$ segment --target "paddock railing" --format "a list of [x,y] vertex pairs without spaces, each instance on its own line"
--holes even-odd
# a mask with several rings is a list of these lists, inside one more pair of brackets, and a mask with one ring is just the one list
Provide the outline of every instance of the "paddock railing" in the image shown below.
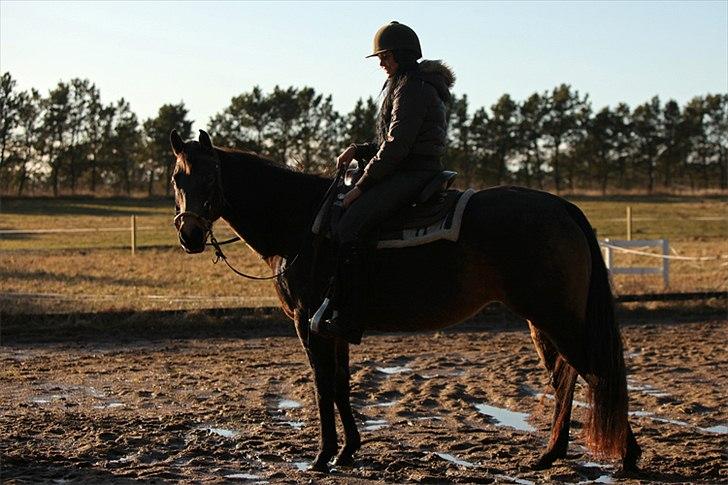
[[[651,275],[656,274],[662,274],[663,282],[665,288],[669,287],[669,262],[670,258],[669,247],[669,243],[667,239],[648,240],[617,240],[606,238],[600,244],[603,248],[606,267],[611,274]],[[614,250],[622,252],[654,257],[660,258],[661,263],[661,267],[636,267],[632,266],[628,267],[616,266],[614,263]],[[654,247],[661,248],[662,254],[657,254],[631,249],[632,248],[649,248]]]

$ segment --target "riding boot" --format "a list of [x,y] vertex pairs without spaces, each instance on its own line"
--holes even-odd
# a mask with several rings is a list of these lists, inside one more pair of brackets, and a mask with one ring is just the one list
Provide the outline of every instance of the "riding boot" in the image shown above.
[[342,339],[352,344],[360,344],[364,329],[361,323],[361,316],[366,289],[366,261],[367,249],[365,245],[359,242],[341,245],[337,271],[335,278],[335,289],[332,307],[334,308],[331,317],[323,322],[320,331],[324,335]]

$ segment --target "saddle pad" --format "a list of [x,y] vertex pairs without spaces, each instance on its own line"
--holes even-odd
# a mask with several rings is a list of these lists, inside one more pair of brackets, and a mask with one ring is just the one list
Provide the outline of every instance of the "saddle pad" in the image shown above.
[[423,227],[411,228],[406,228],[385,234],[381,234],[377,243],[377,249],[401,248],[416,246],[425,244],[439,240],[457,241],[459,237],[463,213],[471,196],[475,194],[475,190],[469,189],[463,192],[452,210],[435,222]]

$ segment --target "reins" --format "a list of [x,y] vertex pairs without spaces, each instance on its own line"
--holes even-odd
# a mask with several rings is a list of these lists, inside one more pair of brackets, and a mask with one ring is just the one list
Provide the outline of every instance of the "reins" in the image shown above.
[[268,280],[277,278],[283,275],[291,268],[298,258],[300,250],[287,266],[281,271],[271,276],[258,276],[246,274],[232,266],[223,252],[220,245],[233,242],[240,240],[240,237],[232,238],[221,243],[217,241],[210,229],[209,234],[210,242],[205,244],[215,248],[215,255],[213,260],[213,264],[217,264],[221,260],[226,264],[229,269],[238,275],[253,280]]
[[[206,241],[209,237],[210,242],[206,242],[205,245],[214,247],[215,253],[213,264],[217,264],[221,259],[227,267],[237,275],[253,280],[268,280],[277,278],[284,275],[291,269],[298,259],[309,238],[310,235],[305,238],[296,254],[291,261],[284,269],[271,276],[260,276],[250,275],[239,270],[230,264],[221,247],[223,245],[242,240],[239,235],[221,242],[217,241],[213,233],[212,222],[196,213],[189,211],[185,211],[177,214],[173,220],[175,226],[179,232],[180,221],[182,216],[191,216],[201,222],[206,231]],[[319,210],[314,213],[314,218],[325,205],[335,187],[338,186],[345,172],[345,168],[337,170],[337,174],[325,193],[319,206]],[[218,172],[219,186],[221,191],[220,196],[222,201],[222,205],[229,205],[222,192],[221,170],[218,164]],[[312,220],[308,227],[311,227]]]

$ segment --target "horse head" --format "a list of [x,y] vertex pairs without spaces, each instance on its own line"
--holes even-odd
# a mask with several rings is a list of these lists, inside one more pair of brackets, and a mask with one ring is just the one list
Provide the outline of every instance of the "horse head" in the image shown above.
[[200,130],[199,141],[184,142],[176,130],[171,130],[170,141],[176,162],[172,178],[172,183],[175,193],[176,213],[174,222],[182,248],[188,253],[199,253],[203,251],[213,223],[221,216],[223,201],[222,185],[219,158],[206,131]]

